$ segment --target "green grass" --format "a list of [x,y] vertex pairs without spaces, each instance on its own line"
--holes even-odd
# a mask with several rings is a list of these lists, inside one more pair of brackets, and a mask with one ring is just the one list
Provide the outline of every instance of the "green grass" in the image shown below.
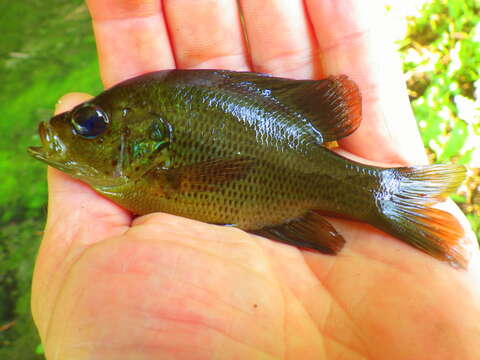
[[23,0],[19,1],[4,1],[0,3],[0,11],[3,15],[0,24],[2,39],[0,50],[0,105],[2,119],[0,125],[0,161],[0,172],[3,176],[0,185],[0,328],[5,325],[8,329],[0,331],[0,359],[16,360],[43,359],[42,354],[36,354],[39,340],[32,322],[29,307],[31,278],[34,260],[45,218],[46,196],[45,166],[29,157],[25,148],[39,143],[36,127],[39,121],[49,118],[59,96],[70,91],[81,91],[95,93],[101,91],[94,43],[88,13],[82,0]]
[[[0,106],[4,120],[0,122],[0,133],[9,135],[0,137],[0,173],[9,175],[2,181],[0,194],[1,220],[5,222],[38,216],[45,203],[46,190],[44,174],[45,168],[41,163],[33,162],[26,152],[26,146],[38,143],[36,128],[38,122],[49,118],[55,103],[60,95],[69,91],[97,92],[101,90],[93,38],[90,30],[88,13],[81,0],[71,1],[49,1],[47,6],[45,1],[28,0],[20,2],[10,2],[3,11],[9,13],[0,24],[0,31],[8,41],[1,48],[1,84],[9,84],[0,90]],[[26,14],[27,19],[33,16],[32,23],[19,21],[15,14]],[[34,14],[40,14],[35,19]]]
[[[43,359],[38,350],[39,340],[32,322],[29,308],[31,275],[45,217],[46,195],[45,166],[26,155],[26,148],[39,142],[36,129],[38,122],[49,118],[58,96],[70,91],[97,93],[101,90],[94,41],[87,12],[82,0],[23,0],[0,2],[0,32],[2,36],[0,51],[0,106],[2,119],[0,123],[0,171],[2,178],[0,185],[0,359]],[[470,180],[455,197],[471,222],[478,235],[480,235],[480,171],[474,168],[480,167],[480,20],[480,10],[473,0],[432,0],[422,11],[420,16],[409,19],[408,36],[399,42],[413,107],[416,114],[424,143],[433,161],[462,163],[472,167]]]

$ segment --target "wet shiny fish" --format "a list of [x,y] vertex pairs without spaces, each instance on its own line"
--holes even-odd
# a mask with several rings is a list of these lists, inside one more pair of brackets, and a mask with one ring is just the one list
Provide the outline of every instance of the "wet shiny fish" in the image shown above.
[[39,125],[42,146],[29,148],[30,155],[91,185],[97,191],[137,215],[160,211],[212,223],[233,225],[250,232],[289,244],[330,254],[337,254],[346,242],[323,215],[336,216],[367,222],[436,258],[464,268],[467,261],[463,250],[464,230],[451,214],[431,207],[457,188],[465,176],[465,169],[458,165],[440,165],[387,168],[368,166],[343,158],[327,148],[325,144],[348,136],[359,126],[361,119],[361,96],[357,85],[345,75],[333,76],[320,80],[292,80],[255,73],[218,70],[166,70],[139,76],[116,85],[90,100]]

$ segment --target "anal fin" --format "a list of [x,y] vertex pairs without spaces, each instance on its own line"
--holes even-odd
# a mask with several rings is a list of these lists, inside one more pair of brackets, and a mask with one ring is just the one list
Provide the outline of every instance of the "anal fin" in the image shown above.
[[345,240],[325,218],[312,210],[302,217],[277,225],[266,227],[248,232],[298,247],[312,249],[316,250],[324,254],[335,255],[344,247]]

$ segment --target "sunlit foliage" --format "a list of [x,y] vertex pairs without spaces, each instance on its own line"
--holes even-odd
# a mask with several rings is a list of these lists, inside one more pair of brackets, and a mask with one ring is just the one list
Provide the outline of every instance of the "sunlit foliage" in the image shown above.
[[433,0],[426,3],[418,14],[407,18],[408,28],[406,37],[399,42],[399,50],[403,58],[406,78],[412,104],[424,143],[433,162],[454,162],[467,165],[470,169],[467,181],[454,198],[468,216],[478,236],[480,233],[480,58],[480,3],[475,0]]

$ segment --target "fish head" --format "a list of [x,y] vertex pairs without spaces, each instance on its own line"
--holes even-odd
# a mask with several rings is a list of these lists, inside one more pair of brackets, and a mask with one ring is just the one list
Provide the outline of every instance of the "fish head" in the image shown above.
[[138,106],[131,101],[119,99],[113,103],[109,96],[99,96],[77,106],[70,111],[59,114],[46,121],[40,123],[38,130],[42,145],[29,148],[29,152],[33,157],[46,163],[72,176],[85,182],[98,189],[121,186],[140,177],[146,172],[154,167],[168,168],[170,164],[169,144],[171,143],[172,130],[171,125],[146,107]]

